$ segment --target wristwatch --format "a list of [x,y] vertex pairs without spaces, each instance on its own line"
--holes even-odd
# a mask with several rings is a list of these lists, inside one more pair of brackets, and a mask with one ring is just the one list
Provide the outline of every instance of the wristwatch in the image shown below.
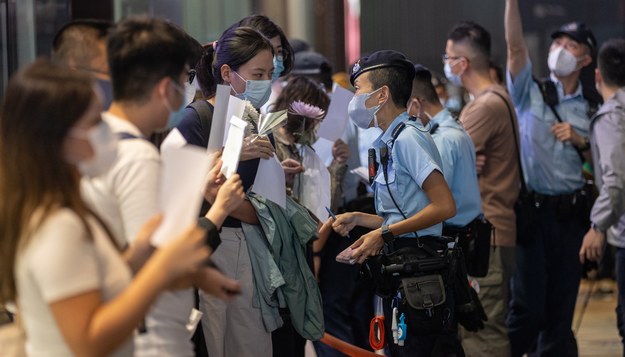
[[395,238],[388,225],[382,225],[381,227],[382,237],[385,243],[391,243]]

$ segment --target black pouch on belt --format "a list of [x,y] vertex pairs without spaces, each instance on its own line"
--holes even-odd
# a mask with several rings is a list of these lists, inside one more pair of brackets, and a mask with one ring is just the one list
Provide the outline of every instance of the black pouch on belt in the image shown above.
[[412,330],[417,334],[426,334],[439,333],[445,328],[449,321],[451,316],[451,310],[448,305],[445,286],[441,274],[426,275],[402,278],[401,281],[400,291],[402,298],[399,309],[402,312],[406,314],[408,328]]

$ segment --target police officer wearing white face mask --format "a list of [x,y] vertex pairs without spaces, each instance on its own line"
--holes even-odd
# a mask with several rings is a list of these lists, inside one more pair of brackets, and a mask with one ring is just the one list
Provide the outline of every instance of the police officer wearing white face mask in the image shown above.
[[513,277],[511,306],[508,322],[512,356],[521,356],[535,345],[540,356],[568,351],[577,356],[577,348],[571,327],[581,272],[578,254],[587,225],[582,222],[588,219],[585,207],[587,203],[583,188],[582,164],[589,158],[589,109],[592,101],[587,100],[589,88],[582,88],[579,71],[592,63],[592,55],[596,47],[596,40],[589,28],[581,23],[568,23],[551,35],[552,41],[547,62],[554,88],[553,92],[554,105],[548,105],[537,82],[532,79],[532,65],[524,39],[521,19],[517,0],[506,0],[505,29],[508,53],[507,87],[518,114],[522,167],[529,196],[523,201],[522,210],[517,210],[518,233],[517,244],[517,274]]
[[[367,258],[378,255],[383,248],[389,253],[404,247],[417,247],[420,243],[437,244],[442,228],[441,222],[455,214],[454,200],[442,174],[440,156],[430,135],[422,124],[407,114],[406,105],[410,97],[415,70],[414,65],[399,52],[387,50],[376,52],[359,60],[352,68],[350,79],[356,90],[355,95],[348,106],[349,117],[358,128],[379,127],[383,132],[371,145],[375,150],[379,165],[373,186],[375,193],[375,206],[377,215],[358,212],[349,212],[328,220],[321,229],[322,232],[331,228],[341,235],[345,235],[357,225],[371,229],[369,233],[362,236],[352,245],[351,259],[362,264]],[[387,340],[392,356],[430,356],[436,343],[445,340],[445,346],[459,346],[455,333],[422,335],[416,332],[418,327],[408,321],[407,336],[401,343],[393,343],[391,328],[393,298],[384,298],[384,311],[387,324]],[[451,338],[438,340],[441,336]],[[456,339],[456,344],[448,343]]]

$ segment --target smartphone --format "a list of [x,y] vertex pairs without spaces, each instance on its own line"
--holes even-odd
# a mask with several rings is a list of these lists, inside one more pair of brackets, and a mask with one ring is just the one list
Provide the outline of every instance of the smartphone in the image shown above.
[[351,257],[353,250],[351,247],[348,247],[340,253],[335,258],[337,262],[352,265],[356,263],[357,259]]

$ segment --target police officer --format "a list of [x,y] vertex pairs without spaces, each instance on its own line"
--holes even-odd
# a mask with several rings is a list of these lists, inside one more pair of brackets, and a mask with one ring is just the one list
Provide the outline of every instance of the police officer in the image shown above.
[[435,88],[432,84],[432,76],[430,70],[417,63],[415,67],[415,78],[413,82],[412,94],[408,106],[408,114],[421,119],[425,125],[428,121],[430,125],[430,132],[442,159],[442,167],[446,182],[450,188],[455,202],[457,211],[456,215],[445,221],[443,225],[443,236],[455,236],[461,232],[469,230],[469,224],[475,220],[483,212],[476,171],[476,159],[475,150],[472,140],[448,109],[443,107],[438,99]]
[[[423,125],[407,115],[406,104],[410,97],[415,70],[413,64],[401,53],[390,50],[376,52],[359,60],[352,68],[350,79],[356,90],[356,94],[349,105],[349,116],[353,123],[360,128],[379,127],[383,133],[372,143],[379,165],[373,185],[377,215],[358,212],[350,212],[337,216],[336,220],[330,219],[322,226],[322,231],[332,228],[338,233],[344,236],[357,225],[371,229],[352,244],[351,258],[362,264],[367,258],[379,254],[383,247],[390,251],[409,246],[416,247],[419,239],[423,242],[431,242],[441,235],[442,221],[455,215],[455,206],[453,197],[442,174],[440,156],[432,139]],[[440,335],[417,335],[409,325],[404,347],[396,346],[390,337],[389,345],[392,356],[430,356]],[[391,325],[391,299],[384,299],[386,325]],[[392,335],[387,327],[387,337]],[[455,337],[453,331],[450,336]]]
[[589,153],[588,137],[589,129],[589,101],[585,98],[589,88],[583,88],[580,79],[581,69],[591,64],[596,41],[591,31],[582,23],[569,23],[553,33],[547,62],[557,103],[550,107],[543,98],[539,85],[532,78],[532,64],[524,38],[521,19],[517,0],[506,0],[505,31],[508,53],[507,86],[518,114],[520,134],[521,156],[524,179],[532,196],[524,202],[524,209],[518,212],[517,271],[513,278],[512,297],[508,322],[512,356],[521,356],[535,345],[539,356],[565,352],[569,355],[577,355],[577,346],[571,328],[581,273],[578,255],[586,227],[582,218],[585,197],[580,190],[583,186],[582,165]]

